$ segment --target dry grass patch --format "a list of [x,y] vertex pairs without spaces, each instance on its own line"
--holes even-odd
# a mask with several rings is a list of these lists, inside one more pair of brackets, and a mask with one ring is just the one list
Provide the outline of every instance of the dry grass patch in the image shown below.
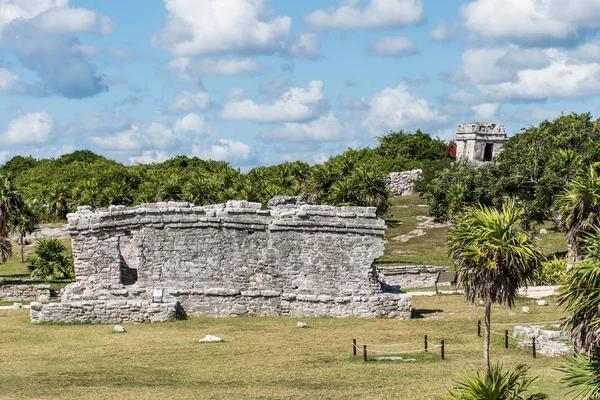
[[[476,321],[484,316],[481,308],[470,309],[461,295],[414,298],[415,314],[422,317],[406,321],[371,319],[343,319],[317,318],[301,319],[310,325],[307,329],[296,329],[297,318],[193,318],[187,321],[156,324],[126,324],[126,334],[113,334],[111,325],[31,325],[26,311],[0,311],[0,352],[3,358],[0,373],[0,399],[42,398],[63,399],[145,398],[209,399],[350,399],[429,399],[446,394],[456,373],[481,365],[482,342],[476,335]],[[415,341],[417,348],[427,333],[432,342],[446,341],[446,361],[440,361],[437,348],[432,355],[412,362],[371,362],[365,365],[360,357],[352,357],[351,339],[371,343],[393,343]],[[542,357],[535,360],[526,352],[516,349],[504,350],[500,344],[492,347],[493,360],[500,360],[509,365],[525,362],[531,366],[534,374],[542,376],[537,386],[558,400],[566,393],[558,386],[559,372],[553,369],[560,360]],[[523,300],[531,309],[529,315],[500,306],[493,310],[493,322],[554,320],[561,315],[552,298],[549,307],[536,307],[531,300]],[[208,334],[214,334],[223,338],[225,343],[199,343],[198,339]]]

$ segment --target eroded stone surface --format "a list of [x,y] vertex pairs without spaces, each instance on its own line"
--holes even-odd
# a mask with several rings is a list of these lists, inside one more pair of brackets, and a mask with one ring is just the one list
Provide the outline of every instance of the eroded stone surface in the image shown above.
[[379,266],[380,275],[385,282],[391,285],[396,285],[400,287],[400,289],[417,288],[426,288],[434,286],[439,273],[448,271],[449,267],[442,266],[414,265],[412,266]]
[[398,196],[404,196],[413,194],[414,190],[414,182],[422,176],[422,169],[414,169],[414,170],[399,172],[391,172],[386,178],[386,186],[389,191]]
[[478,164],[490,161],[499,154],[504,143],[508,140],[503,125],[495,123],[483,123],[466,123],[458,125],[458,131],[456,135],[456,160],[462,162],[466,162]]
[[411,318],[411,295],[384,292],[373,262],[383,254],[384,221],[377,218],[374,207],[340,207],[299,204],[289,208],[289,200],[269,210],[262,210],[260,204],[243,201],[229,201],[228,203],[201,207],[179,202],[147,204],[129,208],[118,206],[92,211],[91,207],[79,207],[77,213],[69,214],[68,232],[72,236],[76,281],[65,288],[60,303],[32,306],[31,317],[33,322],[101,322],[105,323],[162,321],[184,314],[217,316],[259,315]]
[[0,300],[7,301],[47,301],[51,295],[51,286],[47,284],[41,284],[37,285],[0,285]]

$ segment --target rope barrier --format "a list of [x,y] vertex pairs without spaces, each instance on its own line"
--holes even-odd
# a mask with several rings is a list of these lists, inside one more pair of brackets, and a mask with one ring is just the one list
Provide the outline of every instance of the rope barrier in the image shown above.
[[379,347],[397,347],[411,344],[422,343],[420,342],[406,342],[408,343],[390,344],[377,344],[361,343],[357,343],[357,345],[363,345]]
[[[502,323],[490,324],[490,326],[505,326],[524,325],[534,325],[551,324],[555,324],[560,322],[558,321],[544,321],[542,322],[522,322],[506,323]],[[484,326],[483,323],[482,326]]]

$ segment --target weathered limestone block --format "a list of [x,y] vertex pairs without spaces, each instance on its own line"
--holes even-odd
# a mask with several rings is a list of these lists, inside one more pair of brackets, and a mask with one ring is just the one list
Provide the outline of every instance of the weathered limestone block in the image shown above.
[[410,195],[414,193],[414,182],[422,177],[422,169],[414,169],[414,170],[399,172],[391,172],[386,178],[386,188],[391,192],[397,196],[405,196]]
[[130,208],[113,206],[105,210],[92,211],[87,207],[80,208],[77,213],[69,214],[68,231],[72,238],[76,281],[64,288],[61,303],[32,307],[31,316],[33,322],[62,322],[69,321],[106,323],[160,321],[176,315],[176,304],[188,315],[232,316],[245,315],[263,315],[410,318],[411,300],[410,295],[385,293],[373,262],[383,254],[384,221],[377,218],[374,207],[341,207],[308,205],[301,200],[286,199],[271,210],[261,210],[261,204],[239,201],[202,207],[177,202],[145,204]]
[[35,301],[49,299],[51,295],[51,286],[46,284],[30,285],[8,285],[0,284],[0,300],[5,301]]
[[414,266],[378,266],[380,278],[388,284],[398,286],[402,289],[417,288],[429,288],[434,286],[439,273],[448,271],[449,267],[443,266],[435,266],[418,265]]

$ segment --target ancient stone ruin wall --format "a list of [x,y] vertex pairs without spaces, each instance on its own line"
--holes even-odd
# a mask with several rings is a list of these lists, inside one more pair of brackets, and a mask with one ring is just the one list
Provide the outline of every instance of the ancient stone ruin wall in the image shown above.
[[450,267],[442,266],[414,265],[406,266],[379,266],[378,268],[383,280],[388,284],[398,286],[402,289],[423,288],[430,288],[434,286],[439,273],[448,271]]
[[[468,163],[478,164],[490,161],[500,153],[503,145],[507,140],[504,125],[493,123],[465,123],[458,126],[458,131],[456,135],[456,157],[457,161],[470,162]],[[492,151],[487,155],[488,148]],[[490,155],[489,159],[485,158]]]
[[175,317],[177,313],[217,316],[257,315],[312,316],[339,316],[409,318],[411,310],[410,295],[383,293],[373,262],[383,254],[384,222],[375,216],[375,208],[302,205],[277,207],[263,211],[260,204],[241,201],[231,201],[226,204],[201,207],[172,202],[140,205],[132,208],[117,206],[94,212],[88,207],[80,207],[78,212],[70,215],[68,229],[72,237],[76,282],[65,287],[61,303],[31,306],[31,317],[34,322],[46,321],[57,322],[71,321],[86,322],[159,321]]
[[47,302],[50,298],[51,294],[51,286],[46,284],[38,285],[6,285],[0,284],[0,301],[43,301]]
[[398,196],[403,196],[410,195],[414,193],[414,182],[422,176],[422,169],[416,169],[414,170],[399,172],[391,172],[386,178],[386,186],[389,191]]

